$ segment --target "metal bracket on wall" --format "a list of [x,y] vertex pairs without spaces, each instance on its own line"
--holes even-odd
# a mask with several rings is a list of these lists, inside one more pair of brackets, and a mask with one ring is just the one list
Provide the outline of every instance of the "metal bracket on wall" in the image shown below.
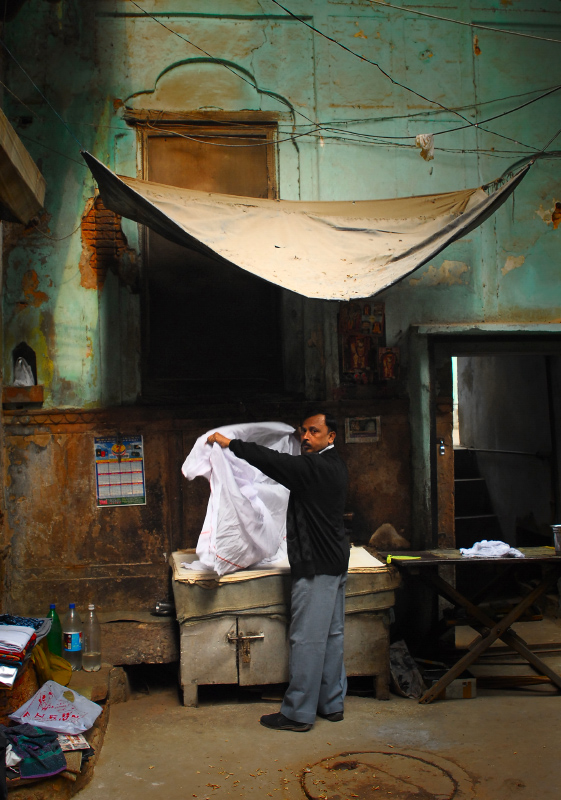
[[253,640],[264,639],[265,635],[264,633],[244,635],[241,631],[237,634],[229,633],[227,637],[229,642],[236,642],[238,647],[238,652],[241,657],[241,661],[244,663],[250,663],[251,658],[250,645],[250,641]]

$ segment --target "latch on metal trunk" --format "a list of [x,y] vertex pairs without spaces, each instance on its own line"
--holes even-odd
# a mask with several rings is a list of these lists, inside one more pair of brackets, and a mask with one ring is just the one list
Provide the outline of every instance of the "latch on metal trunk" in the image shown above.
[[265,633],[253,634],[244,635],[241,631],[238,634],[230,633],[227,636],[229,642],[236,642],[238,647],[238,653],[241,657],[241,661],[247,664],[251,662],[250,640],[265,639]]

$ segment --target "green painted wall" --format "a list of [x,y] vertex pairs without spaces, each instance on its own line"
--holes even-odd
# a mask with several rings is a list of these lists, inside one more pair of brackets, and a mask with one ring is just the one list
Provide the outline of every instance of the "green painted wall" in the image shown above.
[[[136,224],[122,220],[128,249],[98,288],[80,228],[83,214],[91,209],[96,187],[80,156],[81,145],[121,174],[134,176],[141,166],[135,130],[124,121],[124,108],[176,111],[261,111],[279,114],[278,183],[282,199],[368,199],[440,192],[485,184],[545,145],[560,127],[558,93],[486,124],[481,122],[529,101],[556,84],[555,69],[561,44],[499,32],[497,28],[561,41],[561,6],[558,1],[490,0],[423,5],[422,11],[494,28],[475,29],[360,0],[282,0],[293,12],[390,74],[394,84],[379,69],[317,35],[270,0],[140,0],[139,6],[158,16],[154,21],[127,0],[27,0],[17,16],[5,25],[4,40],[26,73],[6,54],[4,109],[47,181],[46,213],[38,228],[4,225],[4,383],[12,382],[11,352],[23,340],[36,351],[39,382],[45,386],[45,409],[62,408],[62,413],[6,415],[6,519],[12,555],[12,598],[14,611],[39,613],[48,602],[95,601],[106,608],[149,607],[168,592],[167,552],[194,544],[204,515],[208,487],[181,481],[179,466],[197,434],[226,420],[245,420],[250,412],[262,418],[296,419],[299,404],[187,406],[180,411],[142,407],[103,410],[137,403],[140,391],[142,261]],[[430,368],[428,332],[440,330],[551,330],[561,325],[560,226],[555,229],[551,214],[561,199],[559,160],[539,160],[506,205],[479,229],[384,294],[388,344],[401,346],[403,382],[374,398],[340,399],[335,305],[285,295],[286,363],[292,366],[288,389],[331,401],[337,415],[382,414],[382,441],[374,446],[342,445],[353,475],[349,505],[357,519],[355,542],[366,541],[379,524],[390,521],[419,548],[435,541],[440,530],[433,525],[434,489],[431,483],[431,398],[435,392]],[[91,438],[115,430],[142,433],[146,438],[148,504],[139,508],[96,509]],[[414,144],[415,134],[462,128],[436,137],[435,160],[425,161]],[[72,135],[43,99],[42,92],[66,122]],[[83,414],[66,414],[68,408],[87,409]]]
[[[101,0],[97,2],[28,0],[16,19],[6,25],[6,41],[13,54],[71,128],[82,146],[123,174],[137,174],[136,134],[123,120],[123,106],[193,111],[200,108],[247,109],[281,112],[279,140],[308,131],[318,121],[327,129],[278,144],[280,196],[293,199],[363,199],[445,191],[490,182],[516,161],[544,146],[559,126],[559,92],[491,123],[437,136],[435,159],[425,162],[410,136],[465,126],[464,120],[390,82],[378,69],[320,37],[269,0],[144,0],[141,7],[158,15],[154,21],[127,0]],[[37,352],[39,381],[45,385],[47,406],[91,407],[134,402],[139,392],[139,295],[120,276],[109,273],[102,291],[82,286],[80,218],[95,189],[88,171],[80,162],[79,146],[15,63],[8,56],[6,112],[47,179],[46,217],[40,227],[53,239],[31,230],[7,239],[4,299],[4,372],[10,383],[12,346],[25,339]],[[390,343],[402,343],[410,323],[491,321],[500,323],[560,321],[561,285],[559,278],[559,229],[555,230],[550,217],[561,194],[559,161],[538,161],[513,197],[492,220],[384,294]],[[290,9],[347,47],[379,64],[395,80],[477,122],[524,103],[557,82],[555,66],[561,45],[435,20],[359,0],[286,0]],[[474,2],[422,5],[425,12],[561,40],[561,8],[556,0],[513,0],[478,0]],[[123,224],[130,247],[138,249],[136,225]],[[194,45],[229,63],[232,71],[209,61]],[[392,143],[357,141],[356,133],[389,138]]]

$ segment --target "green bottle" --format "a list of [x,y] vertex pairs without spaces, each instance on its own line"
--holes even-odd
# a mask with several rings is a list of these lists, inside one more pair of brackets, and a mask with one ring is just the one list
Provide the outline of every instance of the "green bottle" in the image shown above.
[[62,629],[60,620],[56,610],[55,604],[50,604],[50,609],[47,617],[51,619],[51,628],[47,636],[47,641],[50,652],[54,655],[61,656],[62,654]]

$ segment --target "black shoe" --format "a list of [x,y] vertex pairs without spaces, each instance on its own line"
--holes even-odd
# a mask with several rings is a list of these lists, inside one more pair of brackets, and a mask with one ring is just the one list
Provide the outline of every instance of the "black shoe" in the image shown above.
[[300,732],[304,732],[308,731],[312,728],[312,724],[302,723],[295,721],[289,719],[279,712],[271,714],[265,715],[260,718],[260,724],[268,728],[275,730],[282,730]]
[[344,714],[341,710],[341,712],[335,712],[328,714],[322,714],[318,712],[318,716],[331,722],[336,722],[344,720]]

